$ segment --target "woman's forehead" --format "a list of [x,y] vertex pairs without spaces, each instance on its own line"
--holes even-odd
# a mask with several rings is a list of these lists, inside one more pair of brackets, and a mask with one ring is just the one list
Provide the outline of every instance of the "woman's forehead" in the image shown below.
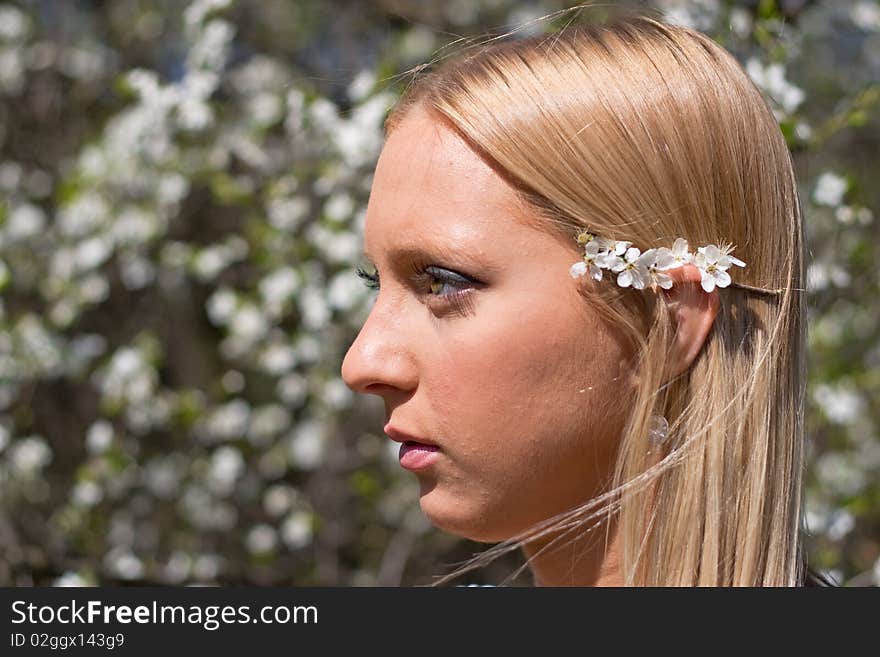
[[423,111],[413,110],[388,137],[376,167],[365,222],[365,251],[369,256],[388,237],[397,245],[414,245],[427,241],[444,243],[451,249],[458,247],[485,248],[487,243],[506,242],[535,230],[514,219],[523,212],[514,190],[455,133]]

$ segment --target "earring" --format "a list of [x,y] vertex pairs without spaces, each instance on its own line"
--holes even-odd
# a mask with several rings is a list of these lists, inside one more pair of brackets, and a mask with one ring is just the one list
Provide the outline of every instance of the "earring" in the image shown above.
[[664,416],[660,415],[651,415],[651,424],[649,432],[649,440],[652,446],[658,446],[664,442],[668,435],[668,422]]

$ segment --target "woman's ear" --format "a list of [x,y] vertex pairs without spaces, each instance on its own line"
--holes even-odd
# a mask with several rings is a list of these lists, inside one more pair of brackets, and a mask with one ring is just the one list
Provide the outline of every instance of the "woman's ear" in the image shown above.
[[701,286],[701,275],[699,270],[694,264],[687,264],[665,272],[674,280],[672,288],[663,291],[669,301],[675,325],[675,333],[670,360],[670,373],[666,380],[676,377],[689,368],[699,352],[708,335],[719,309],[720,302],[717,288],[710,293],[705,292]]

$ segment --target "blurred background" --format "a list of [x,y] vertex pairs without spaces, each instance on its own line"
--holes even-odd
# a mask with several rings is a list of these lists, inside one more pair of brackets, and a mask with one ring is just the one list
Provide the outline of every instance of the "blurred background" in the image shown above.
[[[534,20],[573,4],[548,0],[195,0],[25,0],[0,3],[0,585],[246,584],[263,585],[425,585],[484,547],[434,530],[419,510],[417,480],[397,465],[396,445],[382,435],[382,400],[352,395],[339,376],[342,359],[368,312],[372,294],[354,274],[373,167],[382,144],[382,120],[407,80],[404,71],[463,46],[462,40],[515,30],[524,35],[607,18],[619,8],[644,7],[662,12],[666,20],[703,30],[736,55],[769,99],[796,160],[809,239],[808,284],[810,335],[807,497],[810,563],[846,585],[880,585],[880,253],[876,215],[880,198],[880,3],[876,0],[803,0],[607,2],[577,14]],[[464,577],[466,583],[500,583],[523,563],[517,554]]]

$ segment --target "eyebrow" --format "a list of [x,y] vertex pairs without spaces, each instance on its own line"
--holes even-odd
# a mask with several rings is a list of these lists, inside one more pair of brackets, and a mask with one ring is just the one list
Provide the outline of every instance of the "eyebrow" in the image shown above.
[[[441,244],[426,246],[413,245],[394,248],[388,252],[389,259],[393,261],[422,260],[428,261],[435,260],[442,260],[451,265],[464,267],[477,266],[482,270],[489,273],[496,271],[498,268],[491,263],[484,260],[476,261],[474,257],[469,257],[466,249],[456,248]],[[362,256],[371,262],[375,263],[374,257],[364,249]]]
[[[414,245],[394,248],[390,250],[388,255],[392,259],[398,259],[434,257],[444,258],[449,257],[454,257],[453,250],[445,246],[440,245],[425,247]],[[375,262],[373,255],[364,248],[363,256],[373,262]]]

